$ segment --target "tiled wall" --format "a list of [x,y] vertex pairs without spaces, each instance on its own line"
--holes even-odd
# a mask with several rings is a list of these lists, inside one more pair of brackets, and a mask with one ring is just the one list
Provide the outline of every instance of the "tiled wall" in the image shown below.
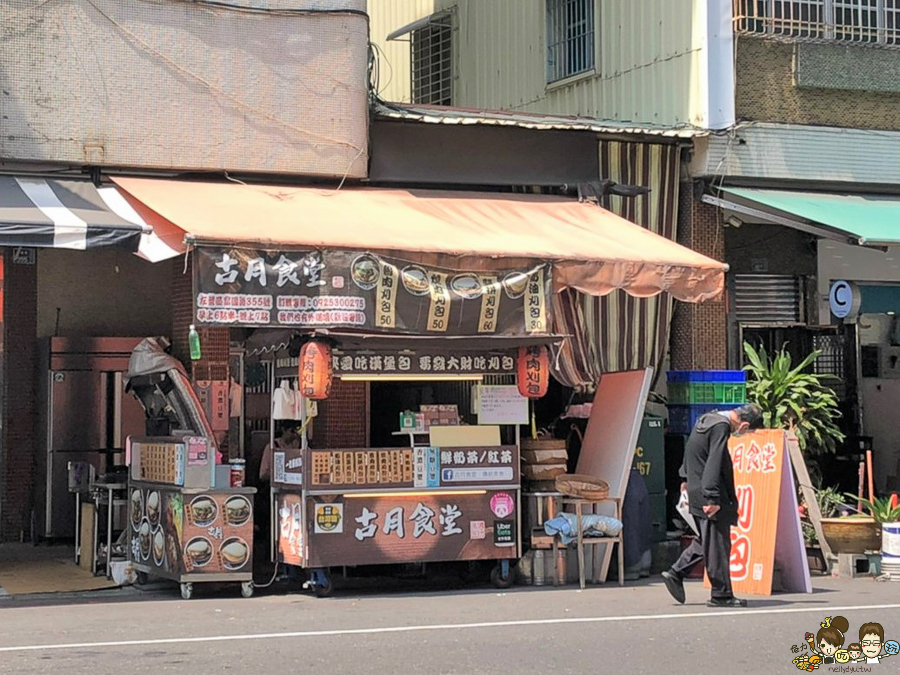
[[[671,369],[678,370],[726,369],[727,361],[727,315],[724,294],[717,300],[696,304],[692,304],[676,301],[671,333]],[[695,192],[693,185],[685,183],[681,186],[679,209],[678,243],[720,261],[725,260],[724,234],[717,208],[699,201],[699,194]]]

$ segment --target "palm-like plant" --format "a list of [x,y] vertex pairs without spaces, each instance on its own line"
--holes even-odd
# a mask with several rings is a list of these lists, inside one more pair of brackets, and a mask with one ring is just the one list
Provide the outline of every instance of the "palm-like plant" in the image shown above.
[[814,351],[794,367],[790,354],[783,348],[771,358],[763,347],[758,351],[745,341],[744,350],[749,365],[744,368],[748,373],[748,399],[762,408],[764,427],[769,428],[784,428],[792,430],[797,436],[801,449],[812,454],[833,453],[845,437],[834,421],[841,417],[836,393],[822,382],[829,376],[805,372],[816,360],[822,352]]

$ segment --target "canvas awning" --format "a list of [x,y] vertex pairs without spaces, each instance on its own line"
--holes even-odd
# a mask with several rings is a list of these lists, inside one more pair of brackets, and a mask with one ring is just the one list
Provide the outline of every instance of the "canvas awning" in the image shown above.
[[[149,233],[150,229],[120,216],[107,202],[108,195],[103,188],[97,189],[91,182],[84,180],[55,180],[33,177],[1,176],[0,181],[0,246],[53,248],[79,250],[102,248],[116,248],[136,252],[142,235]],[[115,188],[107,188],[117,194]]]
[[900,196],[871,194],[840,194],[821,192],[736,188],[722,188],[723,197],[704,196],[704,201],[745,216],[794,228],[821,237],[861,246],[880,247],[900,245]]
[[467,269],[491,269],[513,260],[551,261],[555,290],[571,288],[600,297],[620,288],[637,297],[649,297],[665,291],[683,301],[698,302],[720,295],[727,266],[668,240],[617,216],[598,206],[563,197],[504,193],[366,188],[330,189],[128,178],[115,178],[116,183],[145,222],[173,246],[172,228],[180,228],[188,244],[244,244],[273,249],[302,248],[380,251],[431,264],[442,264]]

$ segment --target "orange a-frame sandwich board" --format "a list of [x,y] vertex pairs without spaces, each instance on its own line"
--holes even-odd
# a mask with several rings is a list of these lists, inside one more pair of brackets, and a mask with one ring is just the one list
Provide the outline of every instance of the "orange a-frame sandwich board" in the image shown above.
[[797,498],[788,443],[795,442],[784,430],[763,430],[731,439],[729,444],[734,470],[735,484],[739,505],[739,518],[737,526],[732,528],[730,570],[735,594],[772,595],[775,567],[780,570],[780,589],[789,592],[812,592],[811,582],[799,515]]

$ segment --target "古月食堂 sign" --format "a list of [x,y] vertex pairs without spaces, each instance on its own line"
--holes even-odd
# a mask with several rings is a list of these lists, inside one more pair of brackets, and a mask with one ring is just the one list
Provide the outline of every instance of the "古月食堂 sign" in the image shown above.
[[332,251],[296,251],[274,252],[220,247],[197,247],[194,256],[196,323],[203,325],[310,328],[319,327],[342,327],[382,332],[442,335],[539,335],[548,333],[551,277],[549,264],[538,264],[528,268],[486,272],[458,270],[419,265],[366,252]]

